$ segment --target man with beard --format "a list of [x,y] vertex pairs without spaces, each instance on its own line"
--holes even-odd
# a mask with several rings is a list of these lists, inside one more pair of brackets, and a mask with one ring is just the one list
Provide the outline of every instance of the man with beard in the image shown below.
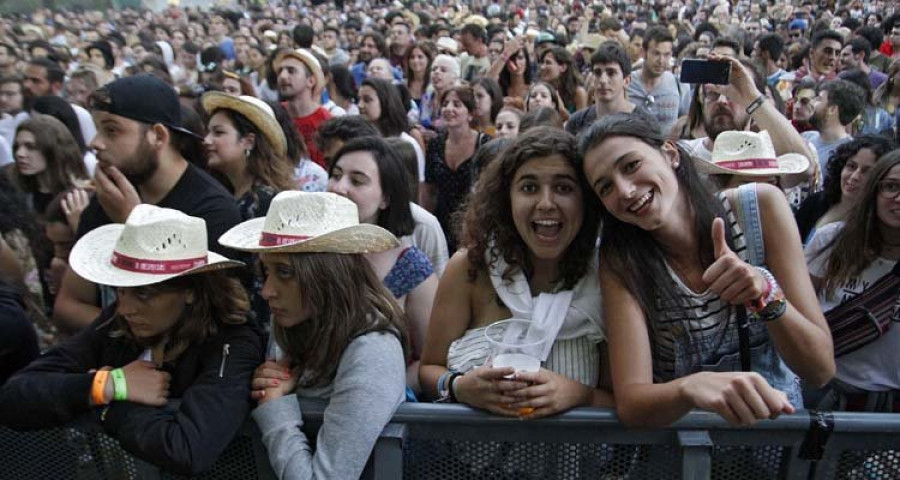
[[[751,64],[746,64],[729,56],[724,56],[715,52],[710,52],[710,60],[731,61],[731,73],[729,85],[715,85],[709,84],[699,85],[700,111],[707,137],[679,142],[682,147],[694,157],[712,162],[713,144],[720,133],[732,130],[748,130],[752,121],[760,131],[764,130],[768,131],[777,155],[797,153],[812,159],[812,152],[807,143],[792,126],[790,122],[763,93],[765,86],[763,78],[757,74]],[[810,169],[800,174],[781,177],[781,188],[789,188],[795,186],[809,179],[815,172],[814,162],[810,162]]]
[[278,73],[278,86],[280,97],[285,101],[284,105],[290,114],[300,136],[304,139],[311,160],[327,169],[323,155],[318,149],[314,140],[316,130],[321,123],[331,117],[328,111],[320,103],[320,94],[325,85],[325,77],[321,65],[314,55],[307,50],[301,48],[280,54],[273,63],[275,69]]
[[814,110],[810,122],[816,130],[805,132],[801,135],[815,147],[818,154],[818,161],[824,176],[825,168],[831,156],[839,145],[853,140],[846,127],[863,112],[866,104],[866,95],[860,86],[844,80],[834,80],[822,84],[818,90],[818,94],[813,103]]
[[363,36],[358,53],[358,62],[351,67],[350,70],[357,85],[361,85],[362,81],[366,79],[366,72],[369,62],[375,58],[389,58],[390,56],[384,37],[377,32],[369,31]]
[[[35,98],[42,96],[61,96],[65,77],[64,71],[57,63],[46,58],[37,58],[29,61],[24,70],[23,91],[25,103],[25,108],[27,112]],[[84,139],[85,144],[89,143],[96,133],[96,128],[89,112],[80,106],[70,103],[77,116]]]
[[[89,142],[98,159],[94,180],[96,191],[79,219],[77,238],[104,224],[123,223],[136,205],[145,203],[178,210],[206,221],[209,248],[232,258],[239,257],[218,246],[217,238],[242,220],[232,195],[214,179],[183,157],[177,146],[190,132],[182,127],[179,102],[175,91],[162,81],[146,73],[114,81],[91,94],[89,102],[100,132]],[[98,286],[78,276],[70,269],[65,274],[54,308],[54,322],[71,331],[77,331],[92,322],[108,302],[107,291],[98,299]],[[68,205],[64,209],[68,215]]]

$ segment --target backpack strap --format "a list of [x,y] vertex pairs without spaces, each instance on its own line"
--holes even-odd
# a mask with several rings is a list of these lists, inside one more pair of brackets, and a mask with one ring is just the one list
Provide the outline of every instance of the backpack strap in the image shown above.
[[756,184],[750,183],[739,186],[737,190],[737,200],[733,206],[736,218],[743,231],[747,247],[747,262],[755,266],[765,266],[765,247]]
[[[765,248],[756,186],[755,182],[739,186],[737,190],[737,200],[732,207],[736,218],[743,231],[746,244],[747,259],[750,264],[756,266],[761,266],[765,264]],[[752,371],[749,348],[749,323],[747,317],[746,306],[737,306],[738,331],[741,365],[743,371]]]

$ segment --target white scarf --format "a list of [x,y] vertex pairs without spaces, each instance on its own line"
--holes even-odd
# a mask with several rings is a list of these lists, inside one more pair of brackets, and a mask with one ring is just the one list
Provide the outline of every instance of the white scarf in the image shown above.
[[[601,302],[598,273],[598,256],[595,248],[587,273],[577,282],[574,289],[553,293],[541,293],[536,297],[532,297],[529,283],[521,270],[514,274],[511,282],[504,281],[502,275],[508,265],[502,256],[491,267],[488,248],[485,253],[489,267],[491,282],[499,297],[511,312],[514,318],[531,320],[531,325],[524,338],[546,338],[540,360],[546,360],[556,339],[565,340],[587,335],[595,342],[601,342],[605,337],[605,326],[602,319]],[[505,339],[521,336],[521,332],[508,327],[504,334]]]

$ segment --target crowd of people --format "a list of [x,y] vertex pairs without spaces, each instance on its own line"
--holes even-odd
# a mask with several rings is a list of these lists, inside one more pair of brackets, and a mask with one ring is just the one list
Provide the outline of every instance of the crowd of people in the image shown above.
[[[476,0],[469,2],[258,2],[234,10],[48,11],[0,19],[0,408],[0,425],[21,429],[46,428],[89,414],[129,452],[173,472],[195,474],[210,468],[249,416],[257,423],[278,478],[356,478],[361,474],[378,435],[402,401],[460,402],[498,415],[537,419],[582,406],[613,407],[626,426],[661,427],[698,408],[715,412],[733,424],[748,425],[806,408],[900,413],[900,330],[900,176],[900,12],[894,3],[877,0],[724,1]],[[537,370],[500,364],[488,331],[499,329],[503,339],[537,338]],[[722,66],[730,73],[718,83],[685,83],[679,74],[686,59]],[[298,396],[328,400],[318,439],[306,438]]]

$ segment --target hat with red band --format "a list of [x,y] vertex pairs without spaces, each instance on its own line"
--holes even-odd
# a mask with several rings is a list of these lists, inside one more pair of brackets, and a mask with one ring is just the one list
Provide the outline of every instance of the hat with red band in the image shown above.
[[360,223],[356,203],[334,193],[316,192],[284,191],[274,197],[265,218],[255,218],[235,226],[220,237],[218,241],[221,245],[238,250],[252,252],[312,253],[323,252],[352,254],[381,252],[399,246],[399,240],[387,230],[376,225]]
[[809,168],[810,160],[802,154],[791,153],[776,156],[774,147],[768,132],[764,130],[760,132],[742,131],[726,131],[719,134],[716,139],[713,148],[711,161],[697,159],[696,166],[699,171],[710,175],[719,174],[765,177],[798,174],[805,172]]
[[74,246],[69,259],[72,269],[80,276],[94,283],[116,287],[136,287],[160,283],[175,277],[215,270],[244,266],[242,262],[232,260],[207,250],[207,235],[206,222],[202,219],[190,216],[176,210],[142,204],[135,207],[124,224],[110,224],[99,227],[85,234]]

